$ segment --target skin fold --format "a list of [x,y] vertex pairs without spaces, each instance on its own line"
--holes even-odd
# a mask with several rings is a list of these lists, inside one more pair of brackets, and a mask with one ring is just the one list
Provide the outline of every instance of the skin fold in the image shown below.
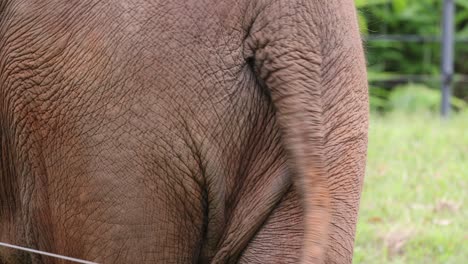
[[[353,0],[259,0],[255,1],[189,0],[162,1],[156,0],[95,0],[67,1],[0,0],[0,241],[101,263],[351,263],[359,202],[365,166],[368,122],[368,99],[364,57]],[[0,248],[0,263],[66,263],[57,259]]]

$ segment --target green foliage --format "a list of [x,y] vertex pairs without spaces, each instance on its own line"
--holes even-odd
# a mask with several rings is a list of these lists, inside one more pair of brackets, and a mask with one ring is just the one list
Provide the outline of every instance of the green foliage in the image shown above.
[[[359,11],[359,21],[363,35],[374,34],[396,34],[400,35],[407,34],[423,36],[440,36],[442,1],[438,0],[355,0]],[[440,43],[411,43],[375,41],[366,44],[370,71],[396,72],[410,74],[439,74],[440,48]],[[456,0],[456,36],[461,37],[468,37],[468,0]],[[456,63],[457,73],[468,73],[468,66],[465,62],[468,57],[468,45],[459,42],[456,47],[457,58]]]
[[[434,114],[438,113],[440,109],[441,95],[440,91],[433,89],[421,84],[411,84],[399,85],[393,88],[391,92],[382,88],[374,87],[370,90],[370,100],[371,110],[385,113],[398,111],[409,114],[412,113],[429,113]],[[468,109],[468,104],[462,100],[454,97],[451,97],[451,105],[453,110],[458,112],[467,111]]]
[[[405,107],[403,111],[408,112],[424,109],[430,112],[437,111],[440,97],[438,89],[441,81],[420,85],[410,84],[402,86],[402,81],[390,81],[394,79],[401,79],[406,75],[417,75],[440,76],[441,45],[437,42],[408,42],[373,40],[365,43],[366,52],[368,63],[369,80],[371,84],[370,94],[371,98],[371,109],[386,112],[398,107]],[[443,0],[355,0],[358,11],[359,25],[364,36],[375,35],[407,35],[433,37],[440,36],[441,18]],[[468,37],[468,0],[456,0],[456,37]],[[468,44],[460,42],[455,46],[455,72],[462,75],[468,75],[468,50]],[[454,94],[468,102],[468,94],[467,83],[454,83]],[[467,105],[455,98],[452,103],[454,109],[465,109]],[[398,88],[394,95],[390,95],[390,90],[394,87]],[[412,91],[403,91],[405,87]],[[432,92],[429,88],[436,89]]]
[[375,87],[372,89],[370,89],[370,105],[371,111],[376,112],[388,112],[390,107],[388,100],[390,93],[389,91],[381,87]]
[[[359,8],[361,30],[364,35],[371,34],[396,34],[401,35],[406,34],[426,36],[436,36],[440,34],[440,17],[442,6],[440,0],[420,0],[416,1],[404,0],[369,0],[365,1],[359,0],[355,0]],[[409,74],[439,74],[440,43],[413,43],[374,41],[366,44],[370,69],[372,71],[395,72]],[[461,18],[459,23],[462,24],[468,20]]]
[[391,110],[396,111],[400,111],[410,113],[427,111],[432,112],[438,111],[440,102],[440,92],[430,89],[423,85],[412,84],[414,85],[409,85],[397,86],[394,90],[389,97],[389,103]]

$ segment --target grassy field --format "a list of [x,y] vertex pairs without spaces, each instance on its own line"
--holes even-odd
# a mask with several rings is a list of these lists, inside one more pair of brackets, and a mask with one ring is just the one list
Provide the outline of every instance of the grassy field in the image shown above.
[[355,263],[468,263],[468,217],[467,208],[468,156],[468,114],[455,116],[452,120],[444,122],[435,117],[424,115],[406,116],[402,114],[393,114],[385,117],[373,116],[371,120],[367,172],[361,203],[360,216],[358,225],[354,259]]

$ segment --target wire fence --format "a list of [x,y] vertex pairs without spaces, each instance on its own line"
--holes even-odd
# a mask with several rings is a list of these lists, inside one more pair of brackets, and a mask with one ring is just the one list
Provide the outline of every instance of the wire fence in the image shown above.
[[[379,77],[375,77],[369,76],[368,80],[371,83],[386,83],[390,82],[399,83],[412,83],[410,82],[419,83],[434,83],[438,82],[439,83],[443,80],[443,76],[441,74],[437,75],[421,74],[393,74],[389,76]],[[454,74],[452,83],[468,83],[468,75],[462,74]]]
[[[364,36],[363,39],[366,42],[403,42],[426,43],[433,43],[442,42],[442,36],[418,35],[414,35],[410,34],[400,35],[377,34],[373,35]],[[456,43],[468,43],[468,37],[461,36],[453,38]]]
[[468,37],[455,36],[455,4],[454,0],[444,0],[443,7],[441,30],[441,36],[407,35],[370,35],[364,37],[364,41],[368,43],[377,42],[392,42],[435,43],[441,43],[441,59],[440,70],[441,74],[437,75],[429,75],[425,74],[417,75],[403,75],[405,74],[397,75],[393,74],[389,76],[381,76],[377,78],[369,78],[369,83],[386,82],[435,82],[440,82],[442,96],[441,105],[441,116],[448,117],[450,108],[451,92],[454,83],[468,83],[468,75],[455,74],[454,69],[454,49],[456,43],[468,43]]

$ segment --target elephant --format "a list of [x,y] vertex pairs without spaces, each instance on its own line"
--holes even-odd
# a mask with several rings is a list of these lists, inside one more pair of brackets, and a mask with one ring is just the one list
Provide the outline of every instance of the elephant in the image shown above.
[[[360,197],[365,172],[369,107],[365,56],[353,0],[91,0],[69,1],[0,0],[0,242],[100,263],[351,263]],[[66,263],[58,258],[0,247],[0,263]]]

